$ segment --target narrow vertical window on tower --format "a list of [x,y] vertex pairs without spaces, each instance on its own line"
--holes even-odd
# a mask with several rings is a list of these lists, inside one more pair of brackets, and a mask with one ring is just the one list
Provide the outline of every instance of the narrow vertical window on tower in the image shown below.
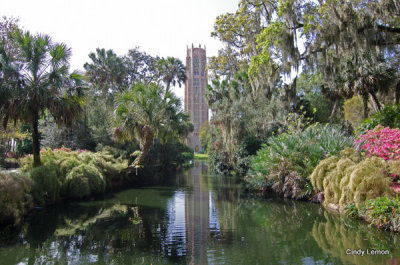
[[195,79],[194,80],[194,85],[193,83],[194,91],[194,95],[197,96],[198,96],[199,86],[200,88],[199,79],[197,78]]
[[206,61],[205,63],[206,59],[204,58],[202,58],[201,61],[201,76],[204,76],[205,74],[205,69]]
[[199,75],[199,62],[198,58],[194,57],[196,58],[193,58],[193,75]]

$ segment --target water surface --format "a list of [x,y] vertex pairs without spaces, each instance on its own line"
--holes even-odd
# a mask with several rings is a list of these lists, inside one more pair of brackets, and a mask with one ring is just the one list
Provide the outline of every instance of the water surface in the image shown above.
[[[124,191],[103,200],[50,207],[30,214],[19,231],[3,231],[0,236],[0,264],[191,264],[400,264],[400,235],[379,231],[359,221],[353,221],[325,211],[320,205],[283,199],[275,197],[257,197],[244,193],[236,179],[208,174],[206,165],[197,162],[189,171],[167,179],[163,185],[143,187]],[[346,255],[346,249],[366,251],[376,249],[389,251],[390,255]]]

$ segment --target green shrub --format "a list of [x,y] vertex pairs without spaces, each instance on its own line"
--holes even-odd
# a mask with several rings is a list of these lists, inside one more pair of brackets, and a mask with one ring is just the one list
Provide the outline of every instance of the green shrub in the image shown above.
[[65,179],[69,172],[74,168],[82,164],[82,163],[78,158],[74,157],[69,157],[59,163],[59,167],[58,169],[62,183]]
[[321,161],[310,176],[311,183],[316,191],[324,193],[324,205],[329,207],[329,204],[338,205],[340,211],[343,211],[348,204],[354,203],[359,209],[367,200],[382,196],[389,196],[392,194],[390,187],[392,181],[389,176],[390,170],[389,164],[383,159],[376,157],[364,157],[354,149],[350,148],[346,148],[340,154],[340,156],[335,156],[329,157]]
[[[42,165],[39,173],[35,173],[40,182],[46,182],[49,186],[50,177],[46,175],[45,171],[51,169],[50,175],[55,177],[51,177],[52,180],[57,179],[59,187],[63,191],[61,195],[66,198],[79,198],[93,194],[99,194],[104,192],[106,187],[110,189],[116,186],[120,186],[128,182],[128,177],[124,169],[128,167],[127,159],[117,158],[105,151],[94,153],[86,151],[72,151],[66,147],[60,149],[45,149],[41,150],[41,157]],[[35,198],[41,203],[47,202],[54,197],[49,195],[48,187],[42,192],[43,188],[39,188],[35,190]],[[23,158],[21,170],[27,172],[38,171],[33,166],[33,159],[31,155]],[[82,177],[77,177],[78,174]]]
[[83,164],[79,166],[72,169],[67,176],[65,182],[63,189],[63,194],[67,197],[76,198],[80,198],[94,194],[102,194],[105,190],[105,186],[106,184],[103,176],[99,170],[92,164]]
[[359,216],[358,212],[358,208],[356,207],[355,203],[351,203],[347,205],[346,205],[344,209],[344,214],[349,217],[354,218],[358,218]]
[[100,153],[96,153],[92,157],[91,163],[98,169],[103,176],[105,180],[107,188],[111,188],[127,180],[128,177],[126,173],[123,172],[124,169],[128,167],[128,161],[120,158],[115,159],[112,155],[107,153],[101,152]]
[[32,208],[33,204],[33,200],[30,194],[33,184],[32,180],[25,176],[15,173],[0,173],[0,224],[9,223],[19,223],[22,217],[28,210]]
[[151,168],[159,170],[160,168],[164,170],[170,167],[175,168],[179,166],[184,165],[194,158],[194,152],[190,147],[183,143],[175,139],[172,139],[163,144],[159,141],[155,141],[146,158],[143,166],[149,169]]
[[44,165],[34,168],[29,172],[31,179],[35,182],[32,190],[32,194],[36,202],[40,204],[53,203],[60,200],[60,195],[61,183],[58,176],[57,171],[57,166],[50,164],[44,164]]
[[63,187],[63,195],[68,198],[70,198],[79,199],[90,195],[90,189],[88,181],[88,178],[84,177],[83,175],[78,173],[76,174],[70,172],[66,179],[65,185]]
[[368,221],[370,221],[372,225],[376,226],[379,228],[396,232],[400,232],[400,201],[398,197],[394,198],[380,197],[369,201],[366,205],[364,214],[362,213]]
[[364,120],[361,125],[358,129],[358,134],[363,134],[365,131],[374,129],[376,126],[381,125],[384,127],[395,128],[400,128],[400,104],[396,104],[398,105],[390,105],[386,106],[378,112],[373,115],[369,118]]
[[[290,167],[293,176],[297,174],[304,179],[302,186],[308,190],[311,186],[307,186],[308,180],[306,179],[313,171],[320,161],[329,155],[337,155],[345,146],[352,146],[354,139],[345,135],[347,134],[337,126],[331,125],[313,125],[301,132],[293,134],[283,134],[269,138],[267,144],[262,147],[252,159],[250,175],[261,175],[265,177],[265,182],[272,183],[282,180],[276,178],[277,175],[281,174],[285,175],[286,173],[282,172],[282,165],[286,165]],[[253,179],[248,177],[246,180]],[[260,178],[255,179],[260,180]]]

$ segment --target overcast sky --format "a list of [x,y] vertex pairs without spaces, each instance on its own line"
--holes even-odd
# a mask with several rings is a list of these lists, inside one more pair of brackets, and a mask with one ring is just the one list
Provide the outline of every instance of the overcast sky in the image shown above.
[[[0,16],[15,17],[20,19],[20,25],[24,30],[28,30],[34,33],[38,32],[48,34],[57,42],[63,42],[72,48],[71,69],[83,69],[83,64],[88,61],[88,54],[98,48],[112,49],[119,55],[124,55],[129,49],[139,46],[142,50],[153,56],[157,55],[163,57],[170,56],[177,57],[185,63],[186,46],[193,43],[196,47],[200,44],[206,45],[207,57],[216,55],[221,43],[209,35],[213,29],[213,25],[217,16],[229,12],[234,12],[237,8],[238,0],[140,0],[115,0],[111,1],[99,0],[71,0],[67,1],[51,0],[0,0]],[[182,98],[183,89],[176,89],[176,93]]]

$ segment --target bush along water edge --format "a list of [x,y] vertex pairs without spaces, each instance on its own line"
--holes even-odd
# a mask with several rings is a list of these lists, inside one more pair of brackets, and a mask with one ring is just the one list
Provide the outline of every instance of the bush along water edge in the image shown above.
[[20,223],[21,218],[35,206],[43,206],[58,203],[69,200],[76,200],[103,195],[108,191],[114,190],[132,183],[132,178],[125,169],[128,167],[128,161],[121,158],[116,158],[108,152],[99,152],[95,153],[84,150],[73,151],[67,148],[59,149],[45,149],[41,150],[42,165],[33,169],[33,159],[32,155],[28,155],[21,159],[21,168],[15,172],[0,172],[0,224],[16,224]]
[[400,180],[400,129],[385,128],[379,125],[371,130],[367,130],[355,139],[347,136],[344,132],[329,125],[312,126],[297,134],[283,134],[269,138],[268,140],[252,159],[249,174],[244,178],[248,189],[261,191],[270,190],[288,197],[296,199],[309,199],[315,202],[320,202],[324,207],[353,218],[360,218],[381,229],[399,232],[400,214],[398,197]]
[[400,159],[400,129],[392,129],[378,125],[373,129],[367,130],[354,141],[357,148],[347,148],[341,151],[339,155],[335,156],[330,156],[320,162],[309,177],[315,191],[323,195],[322,203],[327,209],[332,209],[349,217],[362,219],[370,223],[370,225],[385,230],[396,232],[400,232],[400,202],[398,198],[399,191]]

